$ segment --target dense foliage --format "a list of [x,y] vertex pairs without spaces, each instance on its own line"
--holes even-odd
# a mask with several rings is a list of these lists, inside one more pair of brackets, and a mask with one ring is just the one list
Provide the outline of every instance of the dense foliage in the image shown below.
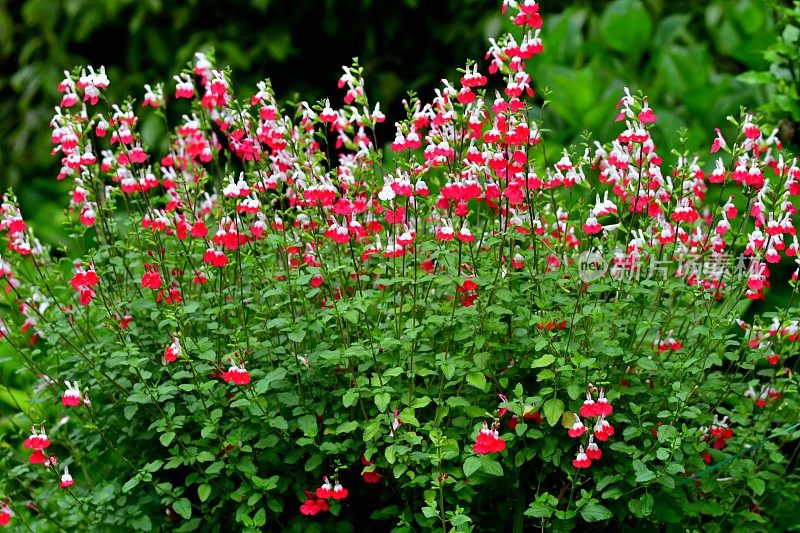
[[[695,153],[652,100],[624,89],[600,108],[569,110],[571,93],[538,94],[538,61],[551,54],[538,3],[503,1],[509,31],[492,40],[484,61],[466,63],[457,81],[443,81],[428,100],[412,95],[404,103],[405,119],[383,126],[393,140],[383,147],[376,133],[386,116],[369,97],[358,61],[341,71],[339,97],[281,106],[269,80],[243,90],[210,54],[201,53],[170,83],[154,83],[117,104],[107,94],[116,81],[101,69],[76,68],[57,84],[62,98],[52,119],[50,141],[69,195],[65,226],[70,246],[43,244],[10,191],[1,206],[2,343],[36,384],[22,401],[7,388],[6,397],[19,411],[3,441],[0,522],[39,531],[125,527],[146,531],[172,526],[182,531],[231,529],[524,531],[535,528],[569,529],[600,521],[633,531],[657,524],[676,529],[784,529],[796,525],[797,487],[797,270],[779,310],[746,314],[751,302],[766,299],[775,267],[798,264],[794,201],[800,193],[800,168],[773,133],[744,111],[722,121],[712,144]],[[547,118],[550,107],[563,116],[591,111],[609,137],[583,135],[573,146]],[[597,20],[612,28],[615,14],[640,4],[617,0]],[[166,133],[147,140],[142,127],[155,119]],[[557,24],[575,20],[574,13],[554,18]],[[666,128],[667,148],[655,143]],[[629,42],[611,46],[624,55]]]

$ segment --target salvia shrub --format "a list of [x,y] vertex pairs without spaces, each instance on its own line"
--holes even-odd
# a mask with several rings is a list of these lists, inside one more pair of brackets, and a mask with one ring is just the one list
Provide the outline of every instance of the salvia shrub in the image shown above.
[[[0,521],[33,530],[274,530],[517,531],[579,528],[598,521],[618,529],[779,529],[791,526],[798,499],[797,452],[797,277],[770,280],[770,270],[797,257],[794,201],[800,193],[800,168],[746,111],[719,130],[708,155],[658,149],[649,131],[658,118],[644,97],[625,91],[608,120],[620,122],[616,139],[565,147],[559,161],[547,161],[544,102],[534,94],[532,75],[542,22],[537,2],[505,0],[502,7],[518,29],[491,42],[485,68],[469,61],[457,83],[445,81],[428,104],[411,94],[394,138],[382,145],[374,130],[385,117],[364,91],[361,66],[345,67],[339,82],[344,101],[279,105],[267,80],[251,95],[237,96],[228,74],[202,53],[170,86],[147,86],[143,101],[112,104],[104,98],[105,71],[79,68],[65,76],[52,125],[53,154],[63,162],[58,178],[72,183],[67,222],[76,244],[52,250],[38,242],[9,192],[2,203],[3,342],[39,381],[1,458],[6,471]],[[166,138],[143,144],[136,113],[157,113],[169,122],[168,104],[185,113]],[[763,305],[770,292],[790,294],[785,310]]]

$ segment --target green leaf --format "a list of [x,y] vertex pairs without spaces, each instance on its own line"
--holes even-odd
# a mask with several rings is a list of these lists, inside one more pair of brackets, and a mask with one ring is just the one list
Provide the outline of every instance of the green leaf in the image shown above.
[[484,390],[486,383],[486,379],[484,374],[479,372],[471,372],[467,374],[466,379],[467,383],[480,390]]
[[151,462],[146,465],[145,465],[144,469],[148,472],[155,472],[159,470],[164,465],[164,461],[160,460],[156,460]]
[[580,511],[581,516],[588,522],[596,522],[609,519],[613,517],[612,513],[609,509],[602,505],[597,503],[589,503],[581,508]]
[[286,375],[287,371],[283,368],[279,368],[270,372],[256,384],[255,389],[258,394],[262,394],[268,390],[270,385],[273,381],[277,381],[283,379]]
[[581,394],[582,390],[580,386],[576,384],[572,384],[567,387],[567,392],[570,398],[574,400],[578,398]]
[[748,71],[736,76],[736,80],[744,83],[754,85],[771,83],[775,81],[776,79],[774,75],[768,72],[762,72]]
[[168,447],[175,437],[176,436],[175,432],[170,431],[160,435],[159,439],[161,443],[164,447]]
[[133,529],[143,531],[152,531],[152,524],[149,517],[145,515],[134,518],[131,520],[130,524]]
[[321,464],[324,458],[324,455],[316,454],[318,455],[313,455],[307,460],[304,468],[308,472],[315,471]]
[[757,477],[753,477],[748,480],[747,485],[759,496],[763,494],[765,490],[765,481]]
[[294,331],[287,333],[288,338],[296,343],[298,343],[302,342],[306,335],[306,331],[304,330],[300,330],[298,331]]
[[654,501],[652,494],[647,493],[639,498],[628,502],[628,508],[634,516],[641,518],[648,516],[652,513]]
[[402,423],[412,425],[412,426],[419,427],[420,424],[415,415],[412,409],[407,408],[399,413],[399,418]]
[[[472,521],[469,516],[463,514],[459,514],[454,516],[449,520],[452,525],[457,527],[458,526],[466,524]],[[459,528],[455,530],[460,530]]]
[[463,466],[463,470],[465,477],[469,477],[474,473],[481,468],[481,463],[480,459],[476,456],[469,456],[465,461]]
[[438,516],[439,515],[437,511],[433,508],[428,506],[426,506],[422,508],[423,515],[428,518],[433,518]]
[[201,502],[205,502],[209,497],[211,493],[211,486],[207,484],[203,484],[198,487],[198,496]]
[[554,508],[546,503],[536,501],[531,503],[529,507],[524,514],[531,517],[538,518],[548,518],[552,516],[554,512]]
[[266,513],[264,508],[260,508],[253,518],[253,526],[258,527],[265,525],[266,521]]
[[256,487],[263,490],[268,491],[272,490],[277,487],[277,484],[279,477],[278,475],[274,475],[269,478],[265,479],[254,475],[250,478]]
[[603,13],[600,20],[600,31],[604,42],[611,48],[617,51],[636,56],[640,55],[644,50],[653,30],[653,24],[651,18],[646,9],[639,0],[614,0]]
[[618,475],[609,475],[604,477],[597,482],[595,487],[597,491],[602,491],[606,487],[617,481],[624,479],[622,475],[616,474]]
[[174,502],[172,506],[174,511],[179,515],[185,519],[191,518],[192,514],[192,509],[190,501],[186,498],[180,498]]
[[665,469],[666,474],[674,475],[685,472],[685,468],[681,464],[672,462],[668,464]]
[[351,432],[357,429],[360,424],[356,421],[348,421],[340,424],[336,430],[336,434],[346,434]]
[[391,395],[385,391],[380,393],[376,394],[374,398],[375,404],[379,411],[381,412],[385,412],[391,399]]
[[377,420],[372,420],[366,424],[364,428],[363,440],[366,442],[373,440],[378,434],[381,428],[381,423]]
[[196,456],[196,460],[199,462],[210,462],[214,460],[215,456],[211,453],[207,451],[202,451]]
[[394,445],[392,445],[387,447],[384,451],[384,455],[388,463],[393,464],[394,464],[396,460],[396,456],[395,449]]
[[431,398],[428,396],[421,396],[423,397],[416,398],[412,401],[411,406],[412,409],[420,409],[426,407],[431,402]]
[[546,367],[550,365],[555,361],[555,357],[551,354],[545,354],[539,358],[535,360],[531,363],[531,368],[539,368]]
[[503,469],[500,463],[495,460],[485,456],[480,456],[479,460],[481,464],[481,470],[486,473],[491,475],[498,476],[503,476]]
[[543,411],[548,424],[552,427],[558,423],[564,410],[564,404],[562,400],[555,398],[551,398],[544,403],[543,407]]
[[298,425],[305,435],[311,438],[315,437],[318,432],[318,426],[316,417],[313,415],[303,415],[298,420]]
[[638,483],[643,483],[655,479],[655,475],[642,461],[637,459],[632,462],[632,464],[636,476],[634,480]]
[[218,461],[214,463],[213,463],[205,470],[206,474],[212,475],[221,472],[225,465],[226,464],[222,461]]
[[343,399],[343,403],[344,407],[350,407],[356,404],[357,400],[358,402],[359,394],[356,389],[350,389],[344,394]]
[[453,407],[463,407],[470,406],[470,403],[465,399],[459,396],[452,396],[447,398],[446,402],[448,406]]
[[139,476],[132,478],[125,483],[122,488],[122,492],[125,493],[129,492],[131,490],[138,485],[140,481],[138,477]]

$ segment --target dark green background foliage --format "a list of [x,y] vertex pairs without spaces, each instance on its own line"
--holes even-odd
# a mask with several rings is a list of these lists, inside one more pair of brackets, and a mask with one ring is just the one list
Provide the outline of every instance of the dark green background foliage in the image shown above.
[[798,96],[798,87],[800,83],[800,2],[795,1],[792,6],[782,5],[776,8],[778,37],[763,53],[769,64],[768,68],[761,71],[749,71],[739,77],[742,81],[766,87],[770,93],[767,101],[760,109],[773,125],[780,127],[782,139],[790,140],[795,147],[800,143],[800,100]]
[[[415,90],[427,98],[440,78],[454,75],[467,58],[482,58],[489,37],[500,33],[503,23],[497,0],[405,0],[399,3],[370,0],[279,1],[263,0],[223,2],[204,0],[165,2],[158,0],[28,0],[24,2],[0,1],[0,55],[4,64],[0,78],[0,186],[15,185],[24,209],[47,241],[62,237],[56,221],[64,201],[54,180],[58,164],[50,155],[48,122],[58,98],[55,90],[64,69],[80,64],[107,65],[112,99],[132,94],[141,99],[144,83],[168,82],[196,51],[214,47],[218,64],[232,66],[239,90],[254,92],[254,82],[269,76],[280,96],[313,100],[333,93],[340,67],[358,55],[366,71],[368,91],[389,110],[390,125],[407,90]],[[762,102],[769,89],[737,82],[734,76],[749,69],[769,70],[762,51],[777,40],[772,6],[765,0],[718,0],[711,2],[616,0],[612,1],[543,2],[545,51],[533,82],[541,92],[546,86],[561,94],[544,124],[558,144],[576,139],[584,129],[607,136],[612,126],[609,111],[624,85],[647,92],[661,117],[656,139],[676,147],[679,127],[688,127],[692,146],[708,144],[714,127],[723,124],[725,115]],[[391,125],[386,126],[384,140],[391,140]],[[158,128],[155,118],[149,128]]]

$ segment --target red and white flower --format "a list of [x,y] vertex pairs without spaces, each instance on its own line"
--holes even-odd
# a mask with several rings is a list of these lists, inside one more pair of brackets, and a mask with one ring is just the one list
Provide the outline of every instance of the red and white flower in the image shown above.
[[251,377],[245,367],[242,361],[238,366],[231,357],[229,361],[231,365],[228,371],[224,372],[222,376],[225,382],[232,383],[236,385],[245,385],[251,382]]
[[45,463],[47,459],[43,451],[49,447],[51,443],[46,434],[44,426],[42,425],[38,434],[36,428],[32,426],[31,429],[31,435],[25,440],[23,444],[25,448],[33,450],[32,454],[29,458],[30,464],[41,464]]
[[0,502],[0,526],[4,526],[9,524],[11,519],[14,515],[9,506],[6,502]]
[[473,446],[473,451],[477,454],[481,454],[498,453],[506,449],[506,442],[500,438],[497,428],[497,423],[494,421],[490,429],[485,420],[482,428],[477,436],[475,444]]
[[578,415],[573,413],[574,421],[571,427],[568,431],[568,435],[573,438],[578,438],[586,432],[586,428],[585,426],[578,416]]
[[168,363],[176,361],[182,354],[182,348],[179,340],[177,336],[173,336],[172,343],[164,349],[164,361]]
[[74,407],[80,405],[82,398],[78,382],[76,381],[72,383],[65,380],[66,390],[62,396],[61,402],[63,406],[69,406]]
[[601,416],[598,420],[593,429],[594,435],[599,441],[606,441],[609,437],[614,435],[614,429],[612,425],[606,420],[604,416]]
[[74,483],[73,479],[69,472],[68,466],[65,466],[63,471],[59,485],[60,488],[67,488],[71,487]]
[[314,494],[310,493],[309,491],[305,491],[307,500],[300,506],[300,511],[303,515],[314,516],[320,512],[328,511],[330,507],[325,499],[320,498],[316,498]]
[[585,452],[583,446],[581,445],[575,459],[573,459],[572,463],[574,467],[579,469],[588,468],[591,466],[591,460]]

